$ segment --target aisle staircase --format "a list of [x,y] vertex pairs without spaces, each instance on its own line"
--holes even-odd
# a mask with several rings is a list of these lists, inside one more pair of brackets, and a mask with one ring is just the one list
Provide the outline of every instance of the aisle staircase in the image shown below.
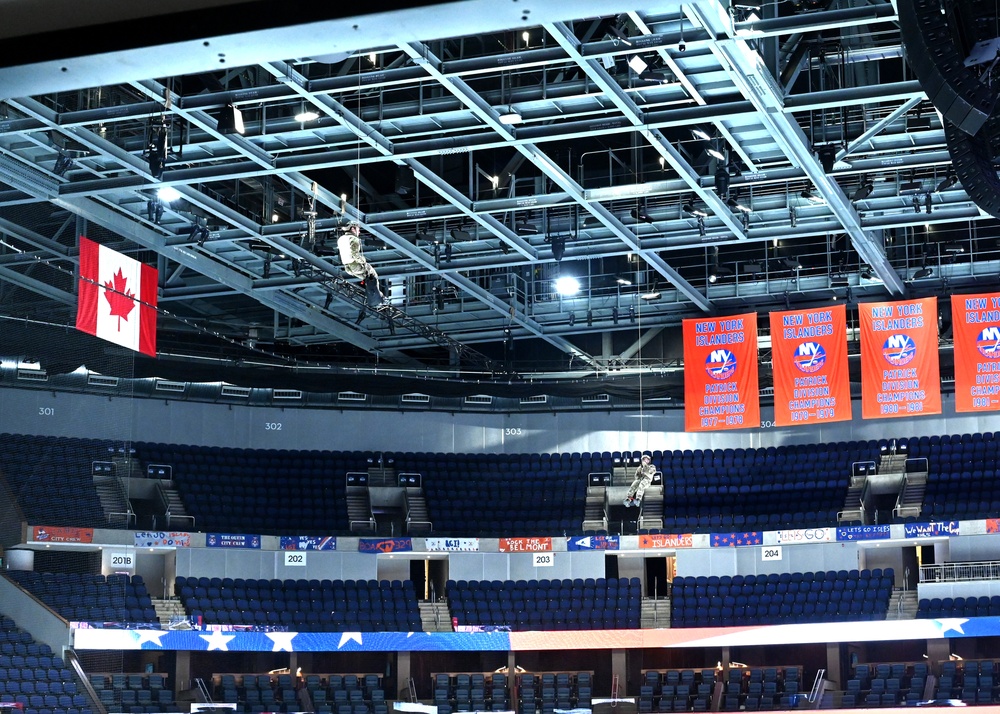
[[640,627],[644,629],[665,628],[670,626],[670,601],[667,599],[662,599],[644,598],[641,603],[641,622]]
[[447,604],[442,601],[433,602],[427,601],[420,601],[418,604],[421,620],[422,627],[425,632],[453,632],[451,616]]

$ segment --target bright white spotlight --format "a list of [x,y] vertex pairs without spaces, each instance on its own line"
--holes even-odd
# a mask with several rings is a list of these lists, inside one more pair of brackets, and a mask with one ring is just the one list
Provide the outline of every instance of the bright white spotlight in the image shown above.
[[158,199],[164,202],[169,203],[181,198],[180,192],[175,188],[171,186],[163,186],[158,189],[157,194]]
[[564,296],[571,296],[577,294],[581,288],[579,282],[575,277],[569,276],[560,276],[555,282],[555,287],[558,294]]
[[311,110],[307,109],[303,109],[302,111],[296,114],[294,118],[296,121],[301,123],[313,121],[319,118],[318,112]]

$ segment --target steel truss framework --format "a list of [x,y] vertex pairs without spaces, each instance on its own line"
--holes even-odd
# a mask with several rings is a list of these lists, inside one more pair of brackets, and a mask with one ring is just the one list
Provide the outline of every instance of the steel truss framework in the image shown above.
[[[155,35],[144,38],[145,50],[121,50],[132,63],[104,71],[109,81],[96,88],[71,70],[59,77],[45,61],[0,68],[0,282],[8,284],[7,312],[44,312],[55,322],[70,323],[75,302],[72,285],[36,276],[38,263],[74,268],[76,235],[98,225],[114,246],[160,266],[162,305],[185,321],[161,323],[174,353],[199,352],[198,324],[240,343],[252,339],[277,354],[333,360],[383,360],[421,369],[445,364],[481,373],[504,371],[519,354],[521,371],[568,362],[593,370],[638,359],[643,350],[665,356],[681,318],[725,312],[995,287],[998,228],[950,177],[941,120],[905,67],[892,2],[765,5],[757,11],[709,0],[632,5],[552,0],[540,13],[483,12],[486,4],[473,0],[400,13],[381,23],[374,45],[367,18],[337,18],[246,34],[239,67],[160,48]],[[357,220],[369,236],[367,255],[385,281],[398,319],[358,314],[359,294],[346,282],[334,250],[337,228]],[[165,172],[156,179],[150,158],[150,133],[162,125],[169,135]],[[219,114],[230,103],[244,114],[245,134],[220,131]],[[584,287],[573,297],[555,296],[552,282],[560,275],[575,275]],[[161,186],[178,190],[174,201],[156,198]],[[82,57],[64,64],[85,69],[98,57]],[[337,38],[321,53],[323,31]]]

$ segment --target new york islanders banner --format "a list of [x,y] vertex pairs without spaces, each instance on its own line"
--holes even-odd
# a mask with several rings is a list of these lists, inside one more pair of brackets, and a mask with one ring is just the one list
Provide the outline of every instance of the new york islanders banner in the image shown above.
[[955,407],[957,412],[971,412],[990,411],[1000,409],[1000,293],[972,295],[951,295],[954,343]]
[[861,336],[862,396],[862,418],[902,417],[941,413],[936,297],[915,300],[883,303],[861,303],[858,307]]
[[826,308],[777,312],[770,312],[774,393],[775,424],[780,427],[850,420],[852,416],[848,364],[846,328],[846,306],[841,304]]
[[757,317],[755,313],[720,318],[690,319],[683,321],[685,392],[685,430],[690,431],[710,431],[760,426],[757,349]]
[[156,314],[158,274],[156,269],[81,236],[79,241],[80,273],[78,296],[77,329],[133,350],[156,357]]

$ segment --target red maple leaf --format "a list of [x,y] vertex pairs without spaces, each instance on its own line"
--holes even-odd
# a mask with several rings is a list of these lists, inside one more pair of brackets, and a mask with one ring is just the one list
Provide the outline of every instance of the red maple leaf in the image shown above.
[[129,313],[135,308],[134,293],[127,289],[127,280],[120,269],[113,276],[113,282],[104,283],[105,291],[104,295],[110,305],[110,315],[119,317],[118,328],[121,331],[121,319],[128,320]]

